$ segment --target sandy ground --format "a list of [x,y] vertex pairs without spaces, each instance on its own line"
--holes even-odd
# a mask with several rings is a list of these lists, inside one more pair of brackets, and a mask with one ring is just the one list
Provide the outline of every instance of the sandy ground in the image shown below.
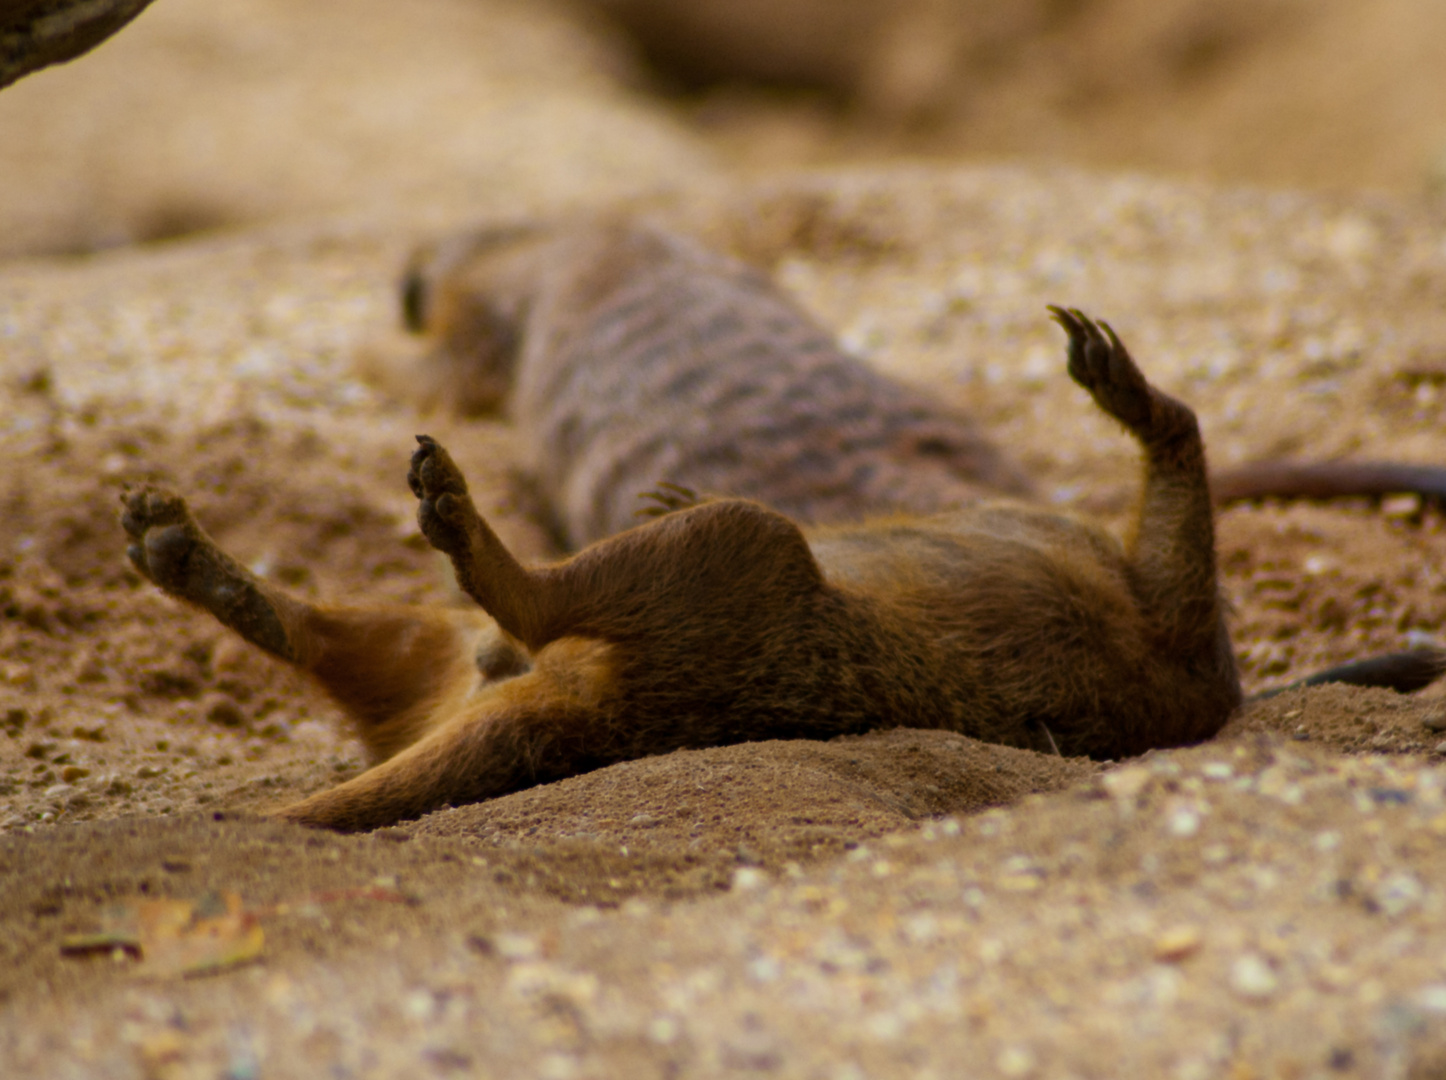
[[[420,206],[382,198],[397,180],[376,175],[376,205],[300,202],[278,223],[78,257],[13,258],[0,273],[0,769],[0,1075],[137,1077],[500,1076],[1099,1077],[1444,1076],[1446,1064],[1446,702],[1331,687],[1254,705],[1212,744],[1105,766],[986,746],[950,734],[895,731],[829,743],[763,743],[648,759],[356,838],[281,827],[254,815],[354,774],[362,755],[318,692],[141,582],[124,561],[115,501],[123,483],[159,479],[186,492],[207,528],[254,569],[305,595],[456,602],[414,523],[403,475],[414,432],[427,429],[454,450],[508,544],[528,558],[552,555],[545,534],[508,500],[512,439],[505,425],[419,415],[404,391],[413,345],[396,332],[394,278],[418,235],[465,219],[626,195],[641,211],[757,260],[860,355],[969,409],[1038,476],[1049,499],[1121,519],[1134,483],[1134,451],[1067,379],[1045,302],[1075,303],[1115,322],[1152,378],[1197,406],[1216,463],[1272,454],[1438,461],[1446,368],[1446,220],[1439,207],[1386,197],[1314,196],[1025,167],[842,169],[741,181],[714,164],[704,141],[613,87],[588,104],[588,67],[557,114],[593,132],[582,142],[515,105],[492,114],[487,138],[532,154],[472,206],[457,187]],[[1446,633],[1439,512],[1395,499],[1385,507],[1237,507],[1221,516],[1221,564],[1249,689],[1276,686],[1328,663]],[[98,930],[112,906],[154,897],[196,901],[211,891],[238,893],[266,935],[254,962],[202,978],[153,977],[129,955],[62,956],[64,937]],[[227,167],[246,184],[245,139]],[[137,207],[160,189],[132,183]]]
[[[207,527],[253,566],[307,595],[453,600],[417,533],[400,473],[419,424],[453,444],[517,549],[547,555],[543,534],[506,503],[506,426],[417,417],[405,399],[357,373],[405,366],[411,346],[393,331],[392,280],[409,235],[340,225],[264,232],[72,260],[13,263],[4,271],[7,481],[0,662],[4,664],[4,1021],[0,1054],[14,1075],[313,1075],[327,1065],[359,1075],[472,1070],[480,1075],[709,1075],[741,1068],[804,1076],[950,1076],[963,1058],[1000,1075],[1299,1075],[1385,1071],[1434,1060],[1446,972],[1440,702],[1334,689],[1273,699],[1208,748],[1160,754],[1110,771],[938,734],[895,732],[831,744],[762,744],[646,760],[358,839],[308,834],[244,816],[350,776],[362,759],[328,703],[298,679],[141,583],[124,563],[113,507],[122,482],[159,478],[190,493]],[[1197,403],[1220,461],[1271,452],[1354,453],[1431,460],[1446,258],[1441,221],[1403,204],[1351,204],[1059,172],[910,170],[704,186],[655,203],[657,216],[770,263],[801,300],[887,371],[929,384],[973,410],[1041,476],[1050,498],[1118,514],[1133,482],[1130,449],[1066,381],[1039,300],[1064,298],[1112,315],[1154,377]],[[1442,523],[1430,508],[1238,507],[1222,517],[1222,562],[1250,686],[1275,685],[1325,663],[1441,632],[1446,593],[1432,557]],[[61,957],[58,943],[128,896],[197,897],[212,888],[239,892],[269,935],[259,964],[197,981],[141,982],[122,962]],[[355,895],[378,881],[412,903]]]

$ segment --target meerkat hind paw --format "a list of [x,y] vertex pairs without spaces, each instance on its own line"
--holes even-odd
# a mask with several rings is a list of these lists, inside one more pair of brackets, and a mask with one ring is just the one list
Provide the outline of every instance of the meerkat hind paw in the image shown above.
[[166,491],[149,488],[123,495],[122,527],[134,542],[127,546],[127,555],[138,570],[165,592],[203,608],[249,641],[278,656],[292,660],[292,650],[281,619],[260,583],[236,561],[224,553],[198,525],[181,497]]

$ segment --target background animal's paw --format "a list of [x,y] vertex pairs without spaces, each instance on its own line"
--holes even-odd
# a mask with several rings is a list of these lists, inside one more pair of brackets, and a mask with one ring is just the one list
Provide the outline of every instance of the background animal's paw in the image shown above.
[[636,517],[660,517],[676,511],[693,508],[704,501],[693,489],[661,480],[654,490],[642,493],[637,498],[656,502],[656,506],[645,506],[634,512]]
[[1138,430],[1150,424],[1152,396],[1148,383],[1109,324],[1102,321],[1097,323],[1079,310],[1049,306],[1052,317],[1068,334],[1068,372],[1075,381],[1087,390],[1102,409],[1132,429]]
[[166,490],[148,487],[123,493],[121,523],[131,542],[127,547],[127,556],[138,571],[165,590],[183,594],[191,552],[199,544],[209,544],[181,497]]
[[427,435],[417,435],[419,448],[413,455],[408,475],[408,484],[419,500],[418,521],[422,533],[437,550],[449,555],[458,555],[468,549],[468,522],[476,516],[463,475],[444,448]]

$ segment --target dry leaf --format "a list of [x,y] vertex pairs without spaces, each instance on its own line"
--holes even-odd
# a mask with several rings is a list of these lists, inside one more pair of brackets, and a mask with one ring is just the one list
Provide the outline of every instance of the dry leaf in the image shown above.
[[68,936],[61,943],[62,953],[73,955],[120,949],[140,959],[137,975],[160,978],[206,974],[226,969],[258,957],[265,937],[255,915],[246,911],[238,894],[209,892],[194,902],[165,899],[134,901],[110,907],[103,915],[100,933]]

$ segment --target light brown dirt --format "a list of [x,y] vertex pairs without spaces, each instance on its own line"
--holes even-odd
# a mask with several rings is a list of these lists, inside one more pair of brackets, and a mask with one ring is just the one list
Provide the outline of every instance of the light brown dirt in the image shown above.
[[[1285,694],[1250,709],[1214,743],[1108,767],[983,746],[946,733],[890,732],[824,744],[756,744],[643,760],[363,837],[282,828],[252,815],[349,776],[362,762],[329,703],[295,677],[141,583],[125,564],[115,502],[122,483],[159,479],[186,491],[206,527],[253,568],[309,596],[456,601],[415,527],[403,476],[414,432],[426,429],[453,449],[506,542],[527,558],[549,555],[548,538],[508,499],[512,436],[503,425],[418,416],[405,393],[409,344],[395,332],[394,279],[419,226],[625,193],[650,214],[759,261],[861,356],[970,410],[1032,470],[1048,499],[1118,518],[1134,485],[1134,451],[1066,378],[1045,302],[1074,303],[1112,319],[1154,380],[1196,406],[1215,462],[1278,454],[1439,460],[1446,359],[1446,221],[1437,208],[1368,196],[1318,197],[1029,168],[837,170],[743,182],[713,173],[700,144],[665,115],[606,95],[599,112],[576,91],[543,120],[515,103],[489,114],[482,154],[527,151],[468,211],[458,189],[419,206],[353,203],[364,170],[297,187],[296,215],[348,214],[89,256],[11,260],[0,271],[0,630],[0,1076],[146,1077],[491,1076],[1107,1077],[1432,1076],[1446,1075],[1446,723],[1440,691],[1415,699],[1340,688]],[[1394,500],[1388,507],[1236,507],[1221,517],[1221,562],[1249,688],[1279,685],[1322,665],[1442,633],[1446,612],[1438,512]],[[204,979],[145,982],[125,960],[61,957],[62,936],[95,929],[108,904],[150,895],[194,899],[210,889],[239,891],[268,935],[258,963]],[[82,64],[98,63],[179,0],[168,0]],[[245,141],[216,173],[247,177]],[[635,149],[620,133],[636,121],[653,133]],[[499,21],[496,51],[526,50]],[[26,79],[7,99],[77,65]],[[298,145],[277,134],[277,162]]]

